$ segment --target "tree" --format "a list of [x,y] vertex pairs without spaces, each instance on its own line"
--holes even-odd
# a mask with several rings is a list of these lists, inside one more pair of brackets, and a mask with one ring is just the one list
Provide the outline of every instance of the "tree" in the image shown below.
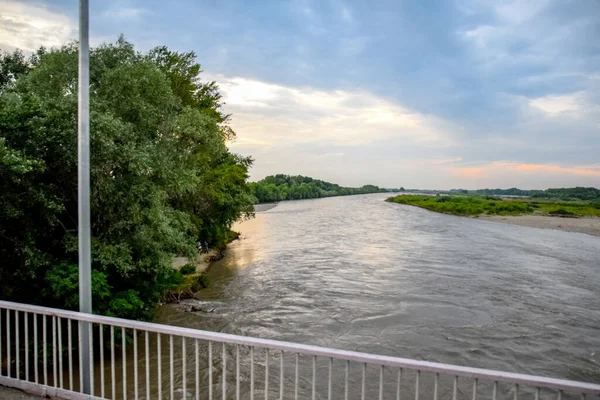
[[354,188],[342,187],[338,185],[309,177],[299,175],[293,176],[281,174],[271,176],[267,176],[262,181],[255,182],[250,185],[252,192],[259,203],[287,200],[303,199],[325,197],[372,193],[385,192],[386,190],[373,185],[365,185],[360,188]]
[[1,91],[15,81],[22,75],[26,74],[30,68],[30,62],[25,57],[24,53],[20,50],[16,50],[12,53],[9,53],[0,51],[0,91]]
[[200,76],[202,72],[201,65],[196,62],[196,55],[194,51],[186,52],[177,52],[171,51],[165,46],[158,46],[151,50],[148,54],[147,58],[160,68],[166,75],[169,79],[174,94],[180,98],[182,107],[190,107],[199,110],[212,118],[218,123],[222,135],[225,140],[230,141],[235,140],[235,133],[231,127],[227,124],[230,115],[223,113],[222,108],[222,96],[219,91],[219,87],[215,81],[207,82],[202,82]]
[[[228,136],[222,125],[227,117],[221,113],[217,86],[212,85],[212,95],[203,94],[198,84],[183,85],[173,77],[185,73],[185,78],[198,83],[200,70],[189,53],[169,71],[152,53],[140,54],[123,37],[115,43],[100,46],[90,51],[91,179],[93,302],[95,312],[128,318],[149,319],[162,294],[178,280],[170,264],[174,254],[195,255],[198,241],[220,246],[227,240],[232,223],[244,216],[251,216],[253,197],[247,182],[251,158],[231,154],[224,143]],[[39,52],[29,61],[14,55],[0,57],[5,84],[0,92],[0,298],[72,308],[77,308],[77,49],[74,43],[57,49]],[[161,54],[182,55],[161,47]]]

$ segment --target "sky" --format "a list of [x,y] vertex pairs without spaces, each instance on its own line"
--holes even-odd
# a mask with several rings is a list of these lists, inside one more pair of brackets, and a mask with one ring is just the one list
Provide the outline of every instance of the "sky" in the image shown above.
[[[237,138],[230,150],[256,159],[250,175],[254,181],[275,173],[302,174],[348,186],[368,184],[390,187],[454,189],[458,188],[515,187],[535,189],[600,185],[600,0],[526,0],[510,1],[454,0],[386,1],[300,0],[296,1],[162,0],[91,0],[90,39],[92,46],[116,40],[121,33],[142,52],[161,44],[179,51],[195,51],[204,71],[203,79],[219,83]],[[32,51],[39,46],[58,46],[78,37],[78,0],[0,0],[0,49]]]

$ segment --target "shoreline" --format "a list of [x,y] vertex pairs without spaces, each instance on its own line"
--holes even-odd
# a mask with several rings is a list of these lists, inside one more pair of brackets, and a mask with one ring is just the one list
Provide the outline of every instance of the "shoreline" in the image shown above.
[[178,256],[173,258],[171,264],[171,268],[175,270],[179,270],[184,266],[189,264],[195,267],[195,272],[189,274],[183,275],[183,281],[177,287],[167,291],[164,295],[164,301],[159,305],[172,304],[178,304],[187,299],[195,299],[196,293],[201,289],[208,287],[210,284],[206,276],[206,272],[213,262],[217,261],[223,258],[228,245],[234,241],[240,239],[240,233],[231,231],[236,234],[232,236],[227,243],[219,247],[210,248],[207,253],[200,253],[196,259],[192,260],[185,256]]
[[206,271],[212,262],[218,260],[222,258],[224,249],[211,248],[208,253],[201,253],[196,261],[192,262],[188,257],[182,256],[178,257],[174,257],[171,266],[176,269],[178,269],[187,264],[191,264],[197,267],[197,274],[199,274]]
[[279,204],[276,202],[272,203],[263,203],[255,204],[254,207],[254,212],[262,212],[267,211],[271,209],[276,207]]
[[594,236],[600,236],[600,218],[596,217],[589,217],[567,218],[551,216],[535,215],[506,216],[496,215],[487,215],[483,214],[478,217],[474,217],[482,220],[502,223],[506,224],[523,226],[544,229],[551,229],[586,234]]
[[420,208],[433,212],[463,217],[467,217],[495,222],[544,229],[550,229],[587,234],[594,236],[600,236],[600,213],[595,205],[591,201],[574,203],[560,202],[514,201],[502,201],[496,198],[459,196],[449,196],[439,197],[411,195],[401,195],[387,198],[385,201]]

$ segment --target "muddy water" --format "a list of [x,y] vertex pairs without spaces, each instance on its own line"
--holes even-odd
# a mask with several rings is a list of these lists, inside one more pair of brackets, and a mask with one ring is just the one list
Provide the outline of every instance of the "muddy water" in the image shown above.
[[[157,322],[194,328],[433,361],[596,382],[600,381],[600,238],[582,234],[522,227],[439,214],[416,208],[383,202],[384,194],[284,202],[237,226],[243,237],[230,246],[224,258],[209,269],[212,286],[199,294],[204,312],[186,313],[165,305]],[[312,398],[312,359],[300,359],[300,398]],[[279,398],[279,353],[270,353],[269,398]],[[241,398],[249,398],[249,349],[240,348]],[[317,360],[317,398],[327,398],[328,360]],[[284,398],[293,398],[294,384],[293,354],[285,357]],[[264,398],[264,351],[256,350],[255,359],[257,383],[255,395]],[[207,344],[199,343],[200,392],[207,393]],[[229,397],[235,394],[235,347],[226,347]],[[360,398],[361,365],[350,365],[350,398]],[[195,375],[193,342],[186,343],[187,380],[191,397]],[[214,395],[220,395],[222,347],[214,345]],[[344,363],[334,363],[334,398],[343,398]],[[384,370],[384,398],[396,398],[396,371]],[[367,369],[367,398],[378,398],[379,370]],[[430,396],[431,376],[421,377],[421,395]],[[471,397],[471,382],[459,382],[459,397]],[[174,352],[177,363],[182,364],[181,339],[175,339]],[[402,390],[414,397],[413,376],[405,376],[408,382]],[[167,364],[163,366],[163,388],[169,383]],[[169,353],[167,336],[162,349],[163,362]],[[178,388],[182,386],[182,376],[175,371],[174,382]],[[451,397],[450,386],[441,391],[441,398]],[[151,355],[152,374],[156,368],[156,355]],[[509,396],[511,388],[503,388],[503,395]],[[175,396],[182,396],[182,389],[177,389]],[[150,348],[157,346],[151,337]]]

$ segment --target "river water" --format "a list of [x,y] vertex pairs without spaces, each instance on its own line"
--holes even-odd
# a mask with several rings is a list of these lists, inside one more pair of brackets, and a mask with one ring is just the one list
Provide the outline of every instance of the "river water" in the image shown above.
[[208,272],[212,286],[199,293],[204,308],[211,312],[185,313],[170,305],[162,308],[157,322],[181,326],[351,350],[493,369],[595,382],[600,381],[600,238],[582,234],[515,226],[435,213],[409,206],[384,202],[385,194],[369,195],[283,202],[236,227],[242,238],[229,246],[223,259],[212,264]]

